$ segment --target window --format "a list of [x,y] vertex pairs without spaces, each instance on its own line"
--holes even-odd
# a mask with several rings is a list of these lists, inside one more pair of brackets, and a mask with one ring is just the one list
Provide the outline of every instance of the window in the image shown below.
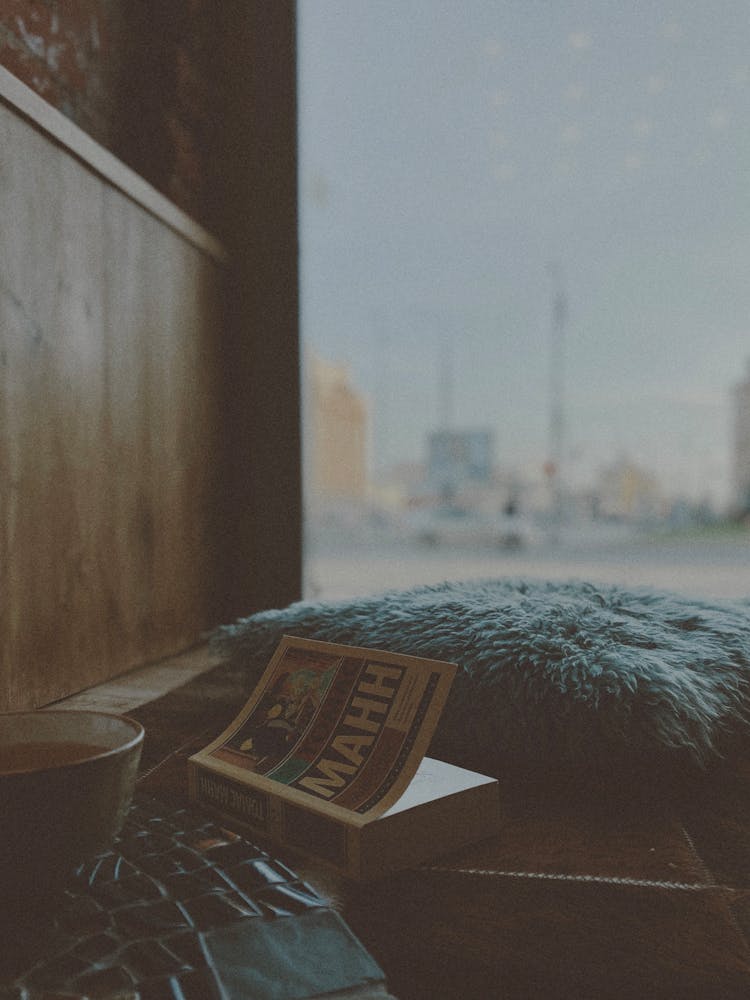
[[342,596],[452,577],[523,575],[648,584],[704,595],[735,596],[749,593],[750,437],[750,195],[746,179],[750,144],[750,19],[744,0],[684,3],[552,2],[299,0],[301,263],[306,511],[306,595]]

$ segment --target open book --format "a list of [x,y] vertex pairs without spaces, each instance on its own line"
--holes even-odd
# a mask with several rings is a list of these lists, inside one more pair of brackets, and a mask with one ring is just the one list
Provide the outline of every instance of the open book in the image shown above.
[[191,798],[254,832],[314,856],[354,878],[369,878],[416,862],[492,833],[498,822],[499,800],[496,780],[424,757],[449,692],[457,666],[434,660],[285,636],[247,703],[226,730],[188,762]]

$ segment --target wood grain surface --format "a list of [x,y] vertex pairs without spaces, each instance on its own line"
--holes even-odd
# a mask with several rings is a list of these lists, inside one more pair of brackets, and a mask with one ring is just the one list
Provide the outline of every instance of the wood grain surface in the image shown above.
[[8,106],[0,103],[0,711],[36,707],[192,644],[211,622],[219,394],[217,388],[224,273],[222,264],[149,213]]

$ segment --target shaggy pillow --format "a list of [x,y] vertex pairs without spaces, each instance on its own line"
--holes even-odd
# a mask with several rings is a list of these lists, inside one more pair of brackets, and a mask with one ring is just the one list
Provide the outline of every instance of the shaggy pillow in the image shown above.
[[750,716],[750,612],[742,603],[707,603],[663,592],[572,582],[544,582],[498,579],[440,584],[335,602],[299,602],[281,610],[264,611],[217,630],[213,642],[234,660],[246,664],[251,689],[283,633],[458,662],[460,667],[430,750],[431,755],[489,774],[608,771],[615,768],[700,769],[728,752],[745,734]]

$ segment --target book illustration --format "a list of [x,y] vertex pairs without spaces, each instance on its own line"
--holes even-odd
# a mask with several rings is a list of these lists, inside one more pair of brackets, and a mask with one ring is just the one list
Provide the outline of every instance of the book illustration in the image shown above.
[[284,668],[275,679],[233,737],[215,755],[259,774],[265,774],[287,783],[283,775],[277,775],[278,767],[289,755],[318,713],[324,695],[336,673],[335,667],[327,659],[313,656],[305,657],[289,655]]
[[289,637],[284,637],[246,706],[226,731],[195,758],[197,762],[252,784],[255,777],[271,780],[305,801],[316,800],[371,818],[387,810],[397,799],[419,766],[443,707],[456,668],[453,664]]

